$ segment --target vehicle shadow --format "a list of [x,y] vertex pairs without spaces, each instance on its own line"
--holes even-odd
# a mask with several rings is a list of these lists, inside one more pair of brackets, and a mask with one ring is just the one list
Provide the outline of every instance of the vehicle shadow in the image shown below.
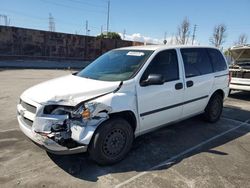
[[[214,124],[206,123],[201,116],[198,116],[163,128],[142,136],[136,139],[131,150],[124,160],[111,166],[100,166],[89,160],[88,155],[84,154],[67,155],[61,156],[48,153],[48,155],[55,164],[69,174],[77,178],[88,181],[95,182],[101,177],[108,174],[111,174],[115,176],[116,173],[133,172],[141,172],[151,170],[151,168],[187,150],[196,146],[201,143],[240,124],[223,118],[218,122]],[[215,148],[240,137],[250,132],[250,127],[246,126],[229,133],[225,136],[221,137],[193,150],[181,156],[170,165],[172,166],[191,156],[204,152],[208,152],[215,155],[230,155],[230,153],[226,153],[216,150]],[[161,167],[159,170],[166,169],[170,167],[169,165]],[[237,113],[242,113],[244,110],[237,109]],[[250,118],[250,112],[246,111],[249,115]]]
[[250,101],[250,92],[244,91],[237,91],[239,92],[235,91],[235,93],[233,90],[229,96],[230,98],[237,99],[241,100]]

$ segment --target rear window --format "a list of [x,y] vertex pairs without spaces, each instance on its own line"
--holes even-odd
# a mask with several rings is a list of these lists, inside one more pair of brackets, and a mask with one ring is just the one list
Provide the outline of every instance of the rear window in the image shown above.
[[220,71],[226,70],[227,68],[227,66],[224,58],[221,53],[222,52],[217,51],[219,50],[213,49],[207,49],[207,51],[212,62],[213,66],[215,72]]
[[182,49],[181,48],[181,52],[184,63],[185,71],[186,78],[191,77],[198,76],[211,73],[213,72],[212,64],[211,63],[205,48],[186,48]]

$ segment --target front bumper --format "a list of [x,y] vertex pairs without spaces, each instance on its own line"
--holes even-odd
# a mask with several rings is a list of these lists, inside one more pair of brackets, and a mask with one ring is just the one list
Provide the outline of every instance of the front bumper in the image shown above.
[[96,115],[92,118],[87,120],[70,118],[68,115],[59,115],[43,114],[44,107],[45,106],[35,102],[24,96],[21,96],[20,102],[17,106],[17,117],[19,124],[20,128],[24,134],[28,137],[34,142],[43,148],[52,153],[59,154],[72,154],[77,153],[86,152],[89,144],[95,131],[100,124],[109,118],[108,114],[105,112],[98,112],[104,109],[109,109],[109,107],[104,105],[100,104],[96,107],[97,112],[92,113]]
[[18,115],[17,117],[19,124],[19,126],[23,133],[34,142],[46,150],[51,153],[58,154],[73,154],[87,151],[87,146],[81,146],[74,148],[69,149],[69,148],[62,146],[58,144],[54,141],[33,131],[32,128],[23,121],[21,115]]

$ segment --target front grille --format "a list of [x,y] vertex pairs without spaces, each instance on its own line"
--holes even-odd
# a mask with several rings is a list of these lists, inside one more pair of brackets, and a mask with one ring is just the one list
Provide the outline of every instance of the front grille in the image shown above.
[[[37,109],[36,107],[32,105],[27,103],[20,99],[20,105],[27,111],[31,113],[36,114]],[[24,117],[22,113],[17,113],[22,116],[21,117],[21,118],[23,122],[27,125],[31,127],[33,125],[33,121],[32,120],[25,117]]]
[[20,100],[20,103],[23,108],[30,112],[35,114],[37,109],[36,108],[36,107],[27,103],[22,100]]
[[231,76],[237,78],[250,78],[250,72],[238,71],[231,71]]
[[21,116],[22,121],[27,124],[27,125],[31,127],[33,123],[34,122],[28,119],[23,116]]

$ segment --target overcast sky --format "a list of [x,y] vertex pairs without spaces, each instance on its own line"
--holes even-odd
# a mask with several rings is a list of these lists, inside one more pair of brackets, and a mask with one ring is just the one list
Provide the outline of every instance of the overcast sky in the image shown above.
[[[176,34],[177,27],[186,16],[191,22],[191,35],[192,33],[194,24],[197,24],[196,42],[203,45],[208,45],[213,29],[216,24],[224,23],[227,27],[227,38],[223,48],[231,47],[241,33],[246,33],[250,41],[250,0],[159,0],[111,0],[110,5],[110,31],[114,31],[122,34],[126,29],[126,38],[132,40],[143,40],[152,41],[156,43],[162,42],[166,31],[168,39]],[[53,15],[56,25],[56,31],[70,33],[86,34],[85,28],[86,20],[88,20],[90,35],[95,36],[101,32],[101,26],[105,31],[107,20],[107,0],[1,0],[0,9],[0,15],[7,15],[10,19],[10,24],[14,26],[38,29],[44,30],[48,30],[48,22],[49,12]],[[0,24],[4,24],[2,18]]]

